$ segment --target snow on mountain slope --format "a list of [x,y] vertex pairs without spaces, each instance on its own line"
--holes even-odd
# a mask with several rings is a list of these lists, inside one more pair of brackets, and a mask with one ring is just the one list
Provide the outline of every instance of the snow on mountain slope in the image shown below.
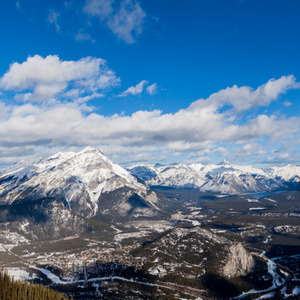
[[142,166],[132,166],[131,168],[132,174],[133,174],[138,177],[144,180],[149,180],[156,176],[155,167],[148,165],[144,165]]
[[291,180],[294,176],[300,177],[300,166],[286,165],[288,166],[278,167],[272,167],[267,169],[267,173],[268,173],[270,177],[276,178],[277,177],[282,178],[287,181]]
[[[207,191],[225,194],[232,194],[253,193],[257,192],[270,191],[287,187],[287,183],[297,184],[300,180],[300,167],[296,166],[288,165],[284,167],[273,167],[265,169],[249,166],[242,166],[234,165],[225,160],[220,163],[204,165],[196,163],[188,165],[184,164],[174,164],[166,166],[136,166],[128,169],[135,175],[140,177],[150,185],[155,186],[155,185],[168,186],[178,188],[198,188],[202,191]],[[138,170],[143,170],[143,172],[138,172]]]
[[184,164],[175,164],[177,165],[165,166],[161,166],[156,169],[159,173],[159,176],[154,177],[147,182],[152,185],[160,185],[175,186],[179,186],[187,188],[192,188],[200,186],[206,181],[204,177],[203,178],[201,174],[190,167]]
[[[152,212],[156,210],[155,202],[157,201],[155,193],[150,190],[147,186],[138,182],[136,178],[123,168],[113,163],[97,149],[89,147],[77,153],[73,152],[62,153],[58,153],[46,159],[43,159],[35,163],[16,170],[2,173],[0,177],[0,203],[5,203],[10,204],[30,199],[53,198],[61,200],[68,209],[76,213],[89,217],[95,216],[99,210],[102,195],[126,188],[126,193],[123,193],[123,202],[127,201],[126,197],[130,197],[134,194],[141,198],[148,210]],[[132,205],[128,204],[128,209],[133,209]],[[125,213],[123,207],[121,213]]]
[[22,160],[10,166],[0,170],[0,176],[5,175],[3,174],[7,175],[11,173],[16,173],[16,172],[32,165],[44,159],[44,157],[42,156],[36,155],[38,156],[34,156],[29,159],[25,160]]

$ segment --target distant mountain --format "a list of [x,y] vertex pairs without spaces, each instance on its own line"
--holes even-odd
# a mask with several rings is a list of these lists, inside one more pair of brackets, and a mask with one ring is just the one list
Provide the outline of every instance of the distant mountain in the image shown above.
[[204,165],[196,163],[188,165],[183,163],[163,166],[161,165],[145,165],[133,166],[128,169],[131,173],[145,181],[151,186],[165,186],[177,188],[189,188],[198,189],[204,192],[212,192],[224,194],[237,194],[263,192],[281,189],[295,188],[299,188],[300,180],[300,166],[289,165],[282,167],[272,167],[264,169],[248,166],[242,166],[234,165],[225,160],[220,163]]
[[91,218],[99,216],[127,217],[150,216],[156,215],[159,211],[156,205],[157,199],[156,194],[147,186],[139,181],[127,171],[118,165],[113,163],[97,149],[88,147],[79,152],[58,153],[46,159],[39,159],[32,163],[21,163],[3,171],[0,176],[0,221],[18,221],[21,229],[38,224],[44,226],[44,234],[63,230],[68,234],[74,233],[84,226],[83,218]]

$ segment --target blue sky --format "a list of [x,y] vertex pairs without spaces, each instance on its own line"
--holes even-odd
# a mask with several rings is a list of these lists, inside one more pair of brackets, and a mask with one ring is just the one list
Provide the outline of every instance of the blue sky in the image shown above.
[[36,154],[49,155],[58,151],[76,151],[88,145],[98,147],[113,160],[124,165],[139,163],[201,162],[210,163],[226,159],[237,164],[251,164],[261,166],[300,163],[299,145],[300,109],[300,2],[296,0],[152,0],[137,0],[75,0],[57,1],[19,0],[0,2],[1,53],[0,68],[0,165],[3,166]]

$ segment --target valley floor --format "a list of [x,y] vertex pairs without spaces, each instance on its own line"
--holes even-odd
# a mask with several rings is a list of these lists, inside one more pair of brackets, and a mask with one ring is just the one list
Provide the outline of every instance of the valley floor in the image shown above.
[[[300,192],[286,192],[257,198],[249,196],[235,196],[219,197],[215,195],[204,195],[193,191],[158,189],[157,194],[165,203],[164,209],[169,212],[170,217],[163,219],[134,220],[126,222],[117,220],[109,224],[108,231],[84,237],[79,235],[50,241],[36,242],[26,240],[26,235],[22,235],[20,230],[14,232],[3,225],[0,234],[0,268],[16,278],[49,285],[75,299],[230,299],[297,299],[300,295]],[[256,266],[252,272],[232,278],[226,278],[218,273],[218,264],[225,265],[222,246],[227,240],[242,244],[249,253],[255,258]],[[211,253],[206,251],[209,245],[210,251],[220,254],[219,259],[215,264],[210,261]],[[219,239],[206,245],[208,239]],[[202,239],[208,231],[211,236]]]

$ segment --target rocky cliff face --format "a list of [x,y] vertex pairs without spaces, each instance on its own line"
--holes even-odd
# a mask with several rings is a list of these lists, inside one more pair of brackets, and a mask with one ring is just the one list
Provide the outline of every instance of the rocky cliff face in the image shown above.
[[243,276],[249,273],[253,270],[255,263],[255,262],[252,255],[247,251],[246,250],[241,243],[238,243],[231,246],[230,246],[226,265],[225,266],[223,271],[223,275],[230,278],[232,277]]

